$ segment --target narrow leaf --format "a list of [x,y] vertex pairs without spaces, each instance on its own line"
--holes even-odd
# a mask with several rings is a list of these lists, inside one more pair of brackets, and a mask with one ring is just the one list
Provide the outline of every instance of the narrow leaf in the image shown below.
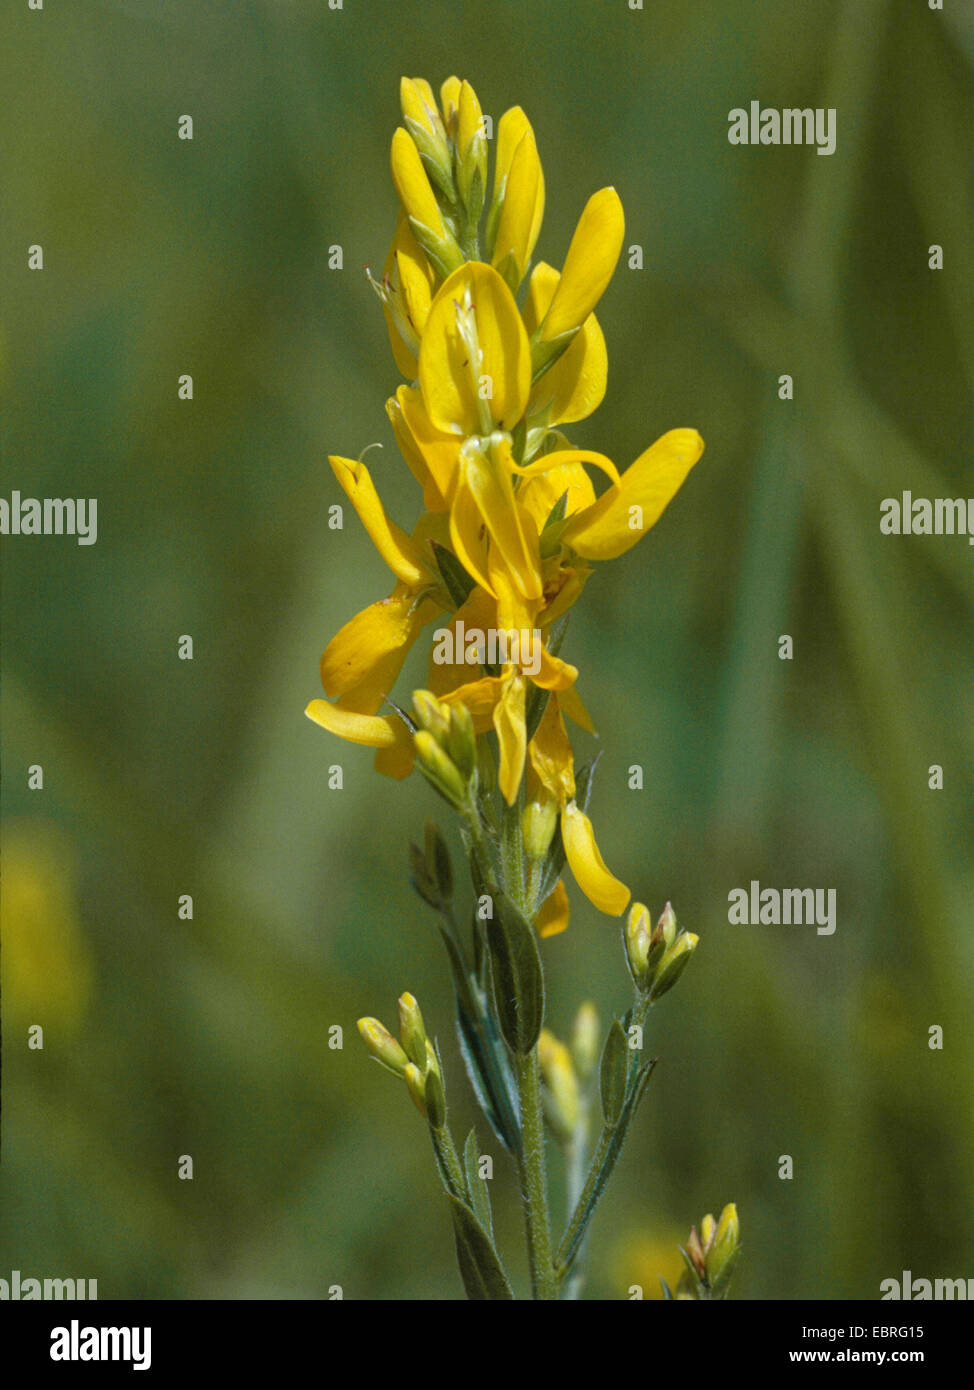
[[497,1017],[503,1038],[515,1052],[525,1054],[533,1048],[541,1031],[544,1013],[544,986],[542,966],[534,929],[514,904],[500,889],[494,895],[495,918],[488,923],[488,942],[491,959]]
[[475,1301],[512,1301],[514,1296],[491,1238],[472,1209],[448,1193],[453,1220],[458,1264],[468,1299]]
[[619,1020],[613,1020],[606,1039],[601,1060],[600,1084],[602,1107],[606,1125],[612,1128],[618,1123],[625,1104],[629,1062],[629,1049],[626,1035]]
[[435,540],[430,540],[438,570],[449,595],[457,609],[463,605],[474,587],[474,581],[454,554]]
[[464,1164],[468,1190],[474,1211],[487,1233],[493,1238],[492,1215],[488,1184],[479,1174],[480,1154],[475,1128],[471,1128],[464,1145]]

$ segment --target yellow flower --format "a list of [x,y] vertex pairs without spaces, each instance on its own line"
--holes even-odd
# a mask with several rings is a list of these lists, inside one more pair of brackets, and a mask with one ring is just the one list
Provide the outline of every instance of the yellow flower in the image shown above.
[[6,821],[3,830],[2,951],[4,1020],[10,1032],[40,1024],[45,1030],[45,1046],[54,1044],[76,1031],[86,1013],[93,987],[93,966],[79,916],[77,897],[77,857],[73,844],[55,823],[41,820]]
[[[589,314],[567,349],[533,386],[527,410],[530,417],[547,410],[548,424],[571,423],[586,418],[598,408],[605,394],[608,364],[604,337],[594,314]],[[561,277],[558,271],[544,262],[539,262],[532,273],[524,313],[525,328],[530,336],[544,319],[560,284]]]
[[381,285],[373,283],[381,300],[395,362],[401,373],[411,381],[417,377],[419,343],[430,309],[436,279],[427,258],[412,233],[407,218],[401,217],[384,266]]

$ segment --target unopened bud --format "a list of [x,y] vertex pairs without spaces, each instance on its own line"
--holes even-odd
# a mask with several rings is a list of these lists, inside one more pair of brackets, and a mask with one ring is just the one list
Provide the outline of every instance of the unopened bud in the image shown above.
[[645,989],[650,982],[649,967],[649,959],[651,947],[651,931],[649,910],[642,904],[637,902],[630,908],[625,929],[625,942],[628,965],[634,981],[638,989]]
[[454,806],[462,804],[467,799],[467,787],[456,766],[442,749],[432,734],[425,730],[420,730],[414,736],[414,747],[422,771],[433,786]]
[[703,1249],[696,1228],[692,1227],[686,1246],[686,1251],[695,1269],[700,1277],[704,1279],[706,1272],[705,1259]]
[[675,985],[690,959],[699,941],[698,935],[682,931],[673,944],[665,952],[661,961],[652,987],[651,998],[655,1001]]
[[455,189],[452,172],[452,158],[446,133],[430,86],[424,79],[401,79],[400,94],[401,107],[405,126],[415,144],[432,182],[451,200],[455,199]]
[[700,1237],[702,1246],[705,1254],[709,1251],[712,1245],[716,1231],[716,1223],[712,1214],[707,1214],[703,1219],[700,1226]]
[[420,1008],[415,998],[410,993],[404,993],[398,1000],[401,1042],[409,1060],[425,1072],[427,1064],[427,1037]]
[[376,1018],[365,1017],[358,1020],[357,1027],[366,1046],[375,1059],[398,1076],[403,1076],[410,1059],[403,1048]]
[[552,798],[548,797],[541,800],[533,799],[526,805],[521,818],[522,839],[525,851],[530,859],[539,861],[544,859],[547,854],[554,836],[558,820],[558,809],[556,801]]
[[419,726],[433,735],[440,744],[446,743],[450,730],[450,711],[428,690],[420,689],[413,692],[412,699],[414,712]]
[[730,1280],[731,1274],[740,1254],[740,1231],[736,1205],[732,1203],[724,1206],[712,1245],[706,1257],[706,1270],[708,1281],[713,1292],[719,1296],[725,1291]]
[[418,1067],[408,1062],[403,1074],[407,1088],[417,1108],[423,1116],[427,1118],[426,1088],[425,1079],[423,1074]]
[[468,708],[460,701],[449,706],[449,727],[447,735],[447,750],[465,780],[469,780],[475,771],[477,760],[477,741],[472,717]]
[[672,945],[677,935],[677,919],[671,904],[667,902],[657,924],[657,929],[661,931],[667,948]]
[[600,1025],[597,1011],[593,1003],[586,1001],[578,1009],[572,1027],[570,1046],[577,1076],[583,1084],[589,1080],[598,1065],[601,1053]]
[[438,1057],[432,1043],[426,1039],[427,1065],[425,1077],[425,1099],[427,1115],[430,1123],[436,1129],[442,1128],[446,1122],[446,1105],[444,1085]]

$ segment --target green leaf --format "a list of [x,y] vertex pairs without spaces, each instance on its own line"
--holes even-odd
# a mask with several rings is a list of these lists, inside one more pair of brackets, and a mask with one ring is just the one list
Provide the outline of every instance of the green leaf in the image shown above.
[[514,1296],[491,1238],[472,1209],[452,1195],[448,1195],[454,1227],[458,1265],[468,1298],[474,1301],[511,1301]]
[[430,540],[437,568],[450,597],[457,609],[463,605],[474,587],[474,581],[454,554],[435,540]]
[[425,828],[425,861],[429,877],[437,889],[441,903],[446,904],[453,898],[453,875],[449,850],[440,829],[433,820],[428,819]]
[[664,1301],[674,1301],[674,1296],[665,1279],[661,1276],[659,1276],[661,1286],[663,1291]]
[[493,1238],[492,1215],[488,1184],[479,1174],[480,1153],[475,1129],[471,1128],[464,1145],[464,1165],[468,1191],[473,1209],[486,1232]]
[[620,1022],[616,1019],[612,1023],[607,1036],[601,1059],[600,1086],[603,1114],[607,1126],[614,1128],[623,1112],[625,1103],[629,1065],[629,1049],[626,1035]]
[[526,1054],[534,1047],[541,1030],[544,1013],[544,986],[542,965],[534,929],[510,899],[499,888],[494,894],[495,918],[488,923],[488,943],[491,960],[496,1010],[502,1036],[514,1052]]

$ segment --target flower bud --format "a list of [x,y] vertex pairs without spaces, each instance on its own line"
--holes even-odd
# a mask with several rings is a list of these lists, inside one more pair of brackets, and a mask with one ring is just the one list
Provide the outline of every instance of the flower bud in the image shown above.
[[578,1009],[572,1027],[570,1046],[576,1073],[581,1083],[586,1083],[594,1073],[599,1061],[601,1053],[600,1025],[597,1011],[593,1003],[586,1001]]
[[452,172],[452,156],[444,126],[440,116],[432,90],[426,80],[403,77],[400,86],[400,99],[405,127],[413,140],[431,180],[447,198],[454,201],[456,192]]
[[706,1273],[712,1292],[718,1296],[725,1292],[730,1280],[731,1274],[740,1254],[740,1231],[736,1205],[731,1203],[723,1209],[712,1245],[706,1257]]
[[671,904],[667,902],[657,924],[657,929],[661,932],[667,948],[672,945],[677,935],[677,919]]
[[652,987],[651,998],[655,1001],[675,985],[690,959],[699,941],[698,935],[682,931],[673,944],[665,951]]
[[412,701],[417,721],[421,728],[429,731],[441,745],[446,742],[450,731],[450,710],[429,691],[422,689],[413,692]]
[[700,1240],[706,1255],[712,1246],[716,1230],[716,1223],[712,1214],[707,1214],[702,1220],[700,1228]]
[[431,733],[421,729],[414,735],[414,747],[421,770],[431,784],[450,804],[457,807],[467,800],[467,787],[456,766],[441,748]]
[[449,706],[449,731],[447,735],[447,750],[464,778],[468,780],[473,776],[477,762],[477,742],[472,717],[468,708],[460,701]]
[[651,945],[650,915],[648,910],[643,904],[636,902],[630,908],[625,929],[625,942],[628,965],[635,984],[641,990],[647,988],[652,979],[649,970],[649,961]]
[[403,1074],[409,1093],[421,1114],[427,1118],[426,1087],[424,1075],[416,1065],[408,1063]]
[[578,1082],[568,1048],[546,1029],[542,1029],[538,1042],[539,1063],[544,1090],[543,1096],[545,1115],[555,1137],[562,1143],[567,1143],[573,1138],[579,1119],[580,1110]]
[[398,1000],[401,1042],[408,1059],[425,1072],[427,1065],[427,1037],[420,1008],[415,998],[410,993],[404,993]]
[[545,858],[554,836],[559,814],[557,804],[553,798],[546,797],[542,799],[533,799],[526,805],[521,818],[522,839],[525,851],[530,859],[539,861]]
[[686,1251],[696,1271],[702,1280],[705,1276],[706,1270],[704,1253],[696,1227],[692,1227],[686,1246]]
[[446,1124],[446,1105],[444,1085],[437,1055],[432,1043],[427,1038],[426,1042],[427,1064],[425,1075],[425,1099],[427,1116],[434,1129],[440,1129]]
[[379,1021],[371,1017],[364,1017],[358,1020],[357,1027],[366,1046],[375,1059],[398,1076],[403,1076],[410,1059],[401,1045],[392,1036]]
[[468,222],[472,227],[479,219],[485,197],[487,170],[487,147],[480,104],[470,83],[464,81],[460,87],[456,142],[457,182],[460,196],[467,213]]

